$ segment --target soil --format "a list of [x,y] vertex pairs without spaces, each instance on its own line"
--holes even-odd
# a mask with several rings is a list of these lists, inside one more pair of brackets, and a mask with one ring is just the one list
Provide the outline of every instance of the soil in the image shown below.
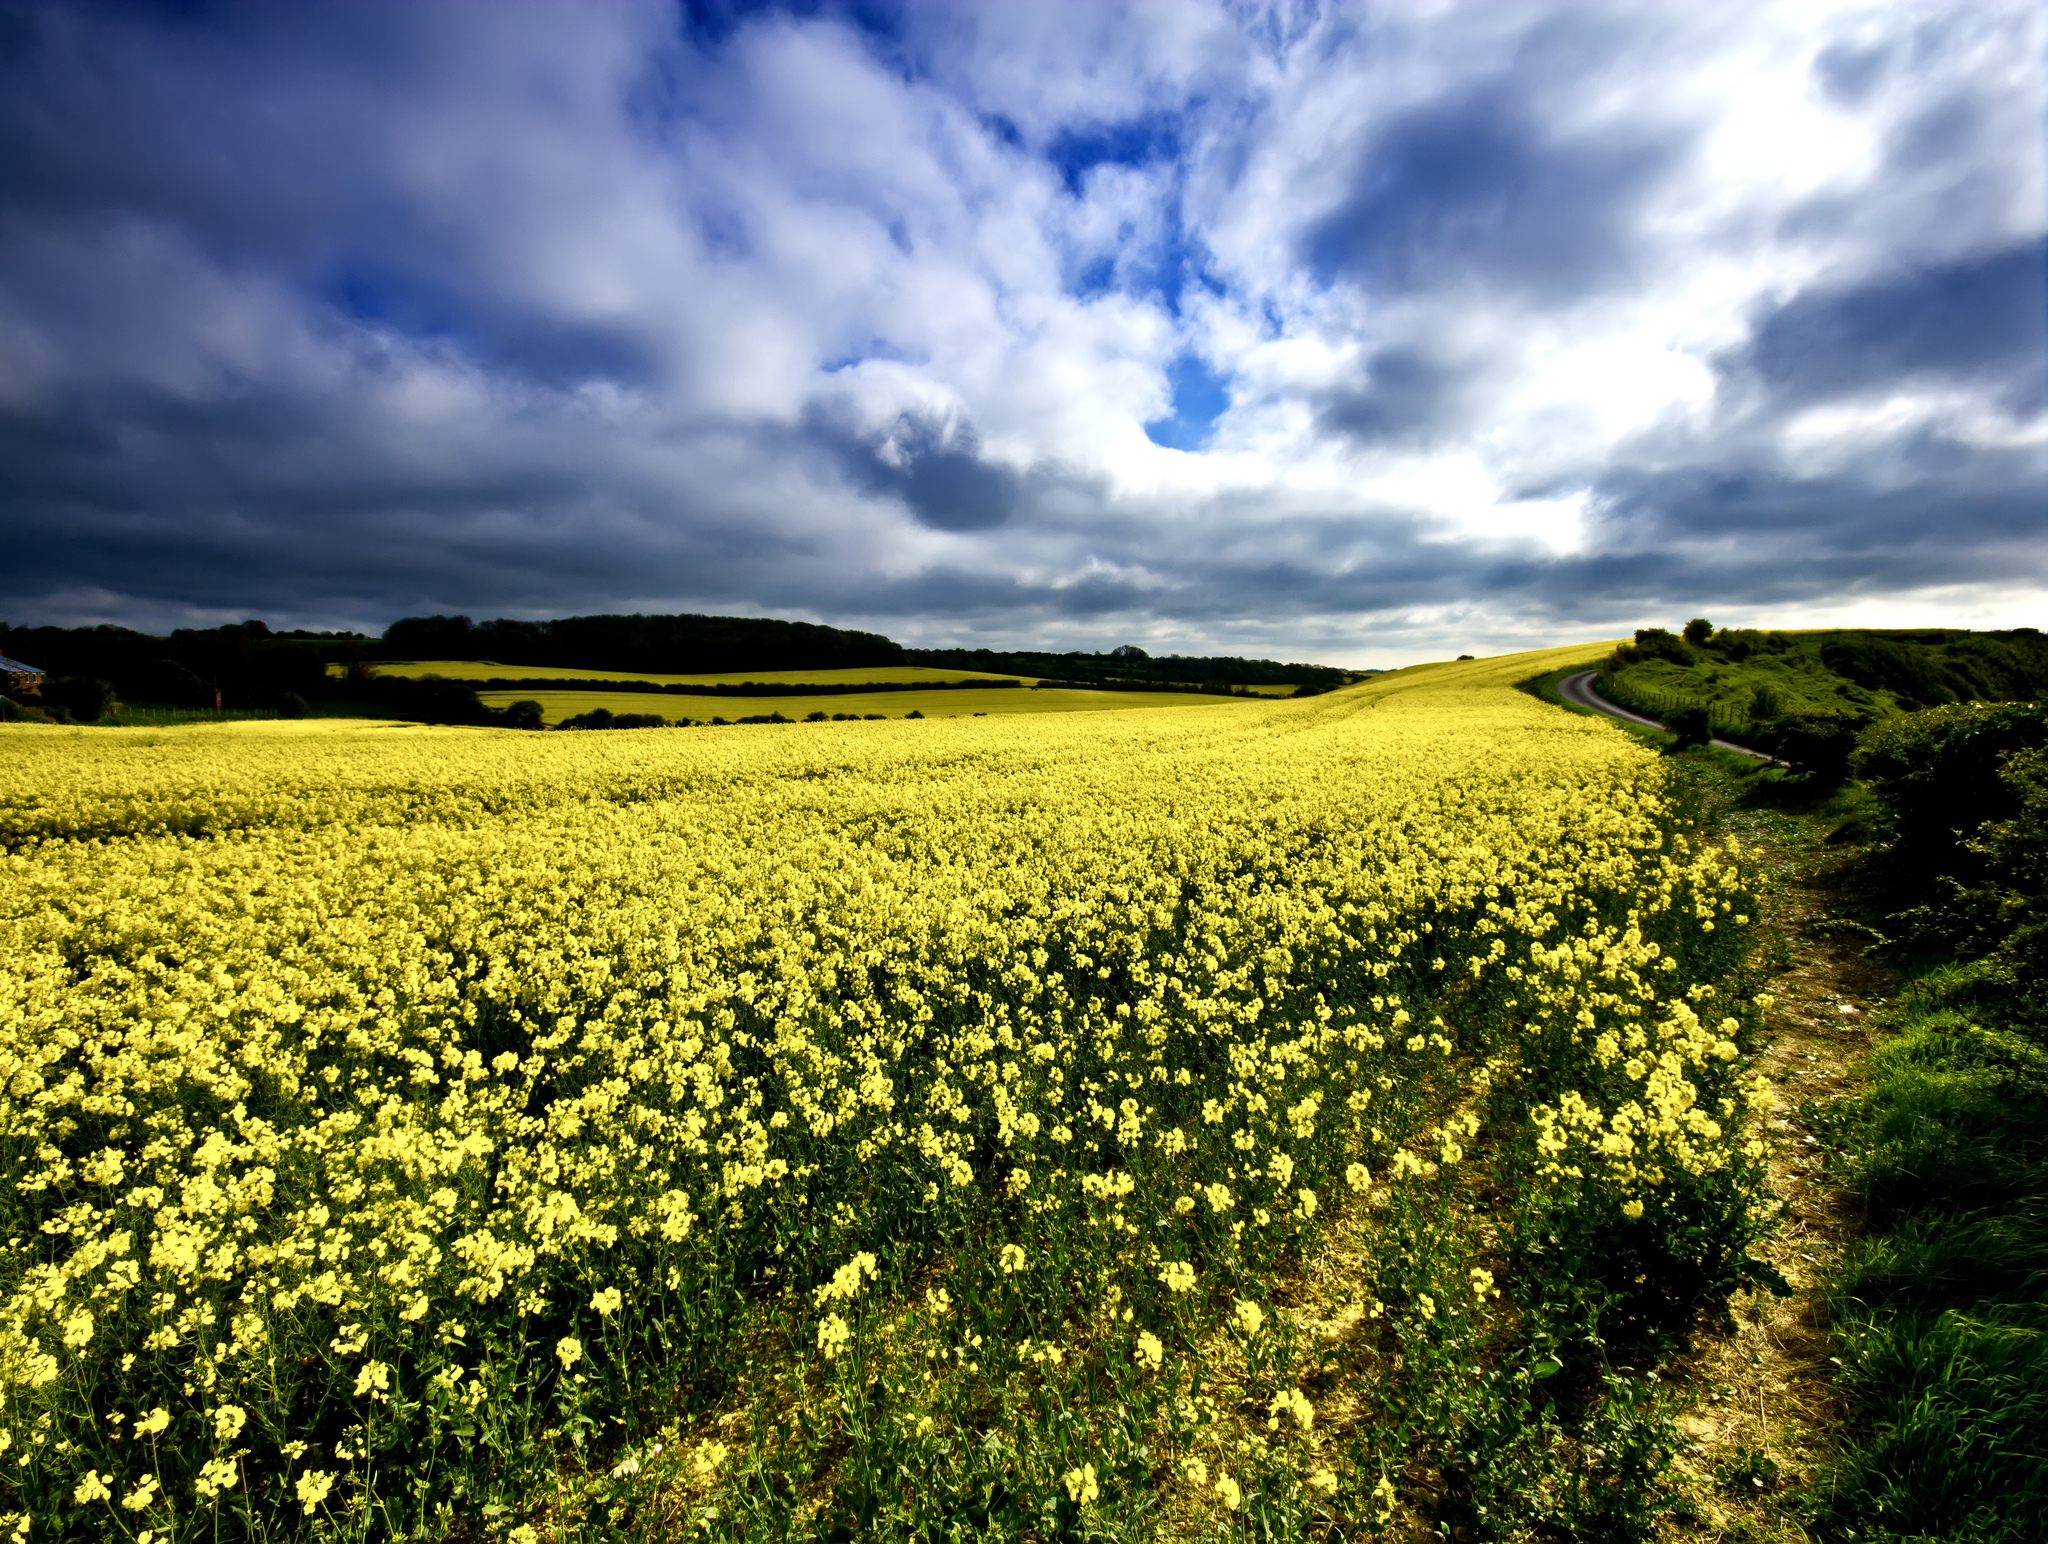
[[1764,1289],[1737,1294],[1721,1324],[1707,1326],[1674,1368],[1674,1383],[1686,1407],[1677,1422],[1687,1445],[1677,1462],[1688,1493],[1670,1517],[1667,1537],[1715,1541],[1804,1541],[1808,1536],[1784,1503],[1819,1478],[1831,1438],[1847,1414],[1832,1382],[1832,1346],[1824,1285],[1861,1225],[1860,1205],[1828,1177],[1823,1149],[1809,1121],[1818,1108],[1860,1091],[1859,1071],[1876,1041],[1876,1023],[1894,995],[1897,978],[1863,953],[1870,935],[1838,914],[1832,898],[1839,894],[1854,857],[1823,842],[1812,821],[1737,807],[1724,811],[1723,827],[1738,837],[1766,880],[1759,936],[1773,1001],[1766,1015],[1768,1041],[1758,1064],[1776,1090],[1777,1106],[1770,1119],[1770,1184],[1783,1209],[1778,1229],[1757,1252],[1780,1271],[1793,1291],[1785,1297]]

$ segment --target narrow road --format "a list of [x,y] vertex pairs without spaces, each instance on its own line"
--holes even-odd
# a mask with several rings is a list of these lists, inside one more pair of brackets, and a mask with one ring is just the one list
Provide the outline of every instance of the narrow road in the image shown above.
[[[1610,702],[1595,691],[1593,685],[1598,671],[1588,670],[1563,678],[1558,685],[1559,692],[1568,702],[1645,727],[1660,729],[1664,727],[1659,720],[1628,710]],[[1710,742],[1716,747],[1766,761],[1771,761],[1775,758],[1745,746],[1717,738]]]

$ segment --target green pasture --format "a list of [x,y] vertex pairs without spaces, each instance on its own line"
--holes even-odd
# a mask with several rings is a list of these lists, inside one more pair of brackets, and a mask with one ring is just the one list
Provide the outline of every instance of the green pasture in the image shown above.
[[487,691],[478,694],[485,706],[499,710],[516,700],[538,700],[548,725],[601,708],[616,714],[655,714],[674,721],[685,717],[702,722],[718,716],[733,722],[743,717],[778,713],[797,720],[814,711],[900,719],[917,710],[927,718],[1003,714],[1229,706],[1245,704],[1246,699],[1189,693],[1091,691],[1087,690],[1010,688],[979,690],[969,688],[925,692],[901,691],[810,696],[720,697],[673,696],[626,692],[549,692]]

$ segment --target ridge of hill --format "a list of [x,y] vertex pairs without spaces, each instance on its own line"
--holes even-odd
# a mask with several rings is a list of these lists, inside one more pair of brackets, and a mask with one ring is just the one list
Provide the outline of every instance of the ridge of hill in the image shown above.
[[1314,691],[1331,689],[1379,672],[1347,670],[1335,667],[1228,656],[1152,656],[1142,649],[1129,645],[1105,652],[994,651],[986,649],[905,649],[906,663],[1039,678],[1050,685],[1160,689],[1176,686],[1295,686]]
[[882,635],[783,619],[676,615],[604,614],[537,621],[497,619],[474,624],[467,616],[408,617],[386,628],[377,654],[384,659],[491,660],[504,665],[562,667],[630,673],[651,671],[671,674],[803,669],[839,669],[906,664],[904,648]]

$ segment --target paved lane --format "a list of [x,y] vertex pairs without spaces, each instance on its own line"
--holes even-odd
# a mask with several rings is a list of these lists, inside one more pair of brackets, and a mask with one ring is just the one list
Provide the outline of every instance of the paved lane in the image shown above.
[[[1559,694],[1571,703],[1645,727],[1663,729],[1659,720],[1628,710],[1605,699],[1593,687],[1598,671],[1588,670],[1564,678],[1559,683]],[[1776,760],[1767,754],[1717,737],[1711,741],[1714,746],[1765,761]]]

